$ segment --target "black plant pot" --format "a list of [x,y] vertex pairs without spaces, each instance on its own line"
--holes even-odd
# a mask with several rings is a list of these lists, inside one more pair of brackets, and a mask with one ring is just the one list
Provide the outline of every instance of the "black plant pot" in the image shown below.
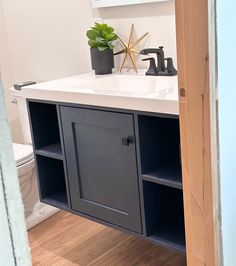
[[91,57],[92,69],[95,70],[95,74],[98,75],[111,74],[112,72],[112,68],[114,68],[114,58],[113,51],[112,49],[108,49],[104,51],[100,51],[96,48],[92,48],[90,49]]

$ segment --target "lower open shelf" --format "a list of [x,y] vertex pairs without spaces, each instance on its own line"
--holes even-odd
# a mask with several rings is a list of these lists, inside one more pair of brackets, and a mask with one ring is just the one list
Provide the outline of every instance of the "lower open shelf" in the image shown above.
[[40,155],[37,155],[36,157],[38,169],[38,180],[40,191],[40,197],[42,202],[64,209],[68,207],[68,197],[67,195],[66,184],[64,166],[63,161],[61,160],[51,158]]
[[171,225],[173,226],[166,225],[166,226],[161,227],[151,235],[148,236],[148,238],[152,240],[152,241],[168,247],[173,248],[182,252],[184,252],[186,251],[185,242],[185,235],[183,229],[183,228],[176,226]]
[[60,190],[62,191],[57,191],[52,194],[48,195],[41,199],[42,202],[52,205],[56,207],[58,207],[66,209],[68,208],[68,203],[67,199],[66,192],[65,190]]
[[185,253],[185,233],[184,218],[183,199],[183,195],[182,190],[154,183],[153,182],[143,181],[144,197],[145,218],[145,222],[147,237],[154,242]]

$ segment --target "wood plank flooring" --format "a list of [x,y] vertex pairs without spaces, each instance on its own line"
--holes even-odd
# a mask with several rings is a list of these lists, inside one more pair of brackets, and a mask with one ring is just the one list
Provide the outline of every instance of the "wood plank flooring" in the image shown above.
[[61,211],[35,227],[28,232],[29,239],[32,255],[33,266],[76,266],[140,266],[144,265],[153,266],[186,266],[185,256],[155,245],[139,238],[124,233],[99,224],[69,213]]

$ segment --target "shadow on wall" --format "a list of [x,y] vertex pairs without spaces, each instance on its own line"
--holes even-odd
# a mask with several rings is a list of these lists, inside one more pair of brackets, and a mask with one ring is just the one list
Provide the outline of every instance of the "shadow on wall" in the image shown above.
[[172,1],[163,2],[151,3],[135,5],[122,6],[114,7],[101,8],[97,10],[95,8],[93,11],[93,17],[94,17],[98,16],[103,18],[104,19],[109,19],[130,18],[147,17],[158,16],[162,16],[175,15],[175,9],[173,8],[174,4],[174,1],[170,0]]

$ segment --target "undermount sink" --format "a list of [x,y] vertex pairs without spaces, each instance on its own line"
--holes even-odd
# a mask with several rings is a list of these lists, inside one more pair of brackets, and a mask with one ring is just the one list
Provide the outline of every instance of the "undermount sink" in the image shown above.
[[159,77],[143,76],[125,75],[121,75],[115,74],[111,76],[99,77],[89,82],[84,82],[80,84],[73,86],[74,90],[76,88],[83,91],[85,93],[90,93],[112,95],[116,96],[137,97],[171,99],[177,97],[176,87],[177,81],[176,77],[171,78]]

